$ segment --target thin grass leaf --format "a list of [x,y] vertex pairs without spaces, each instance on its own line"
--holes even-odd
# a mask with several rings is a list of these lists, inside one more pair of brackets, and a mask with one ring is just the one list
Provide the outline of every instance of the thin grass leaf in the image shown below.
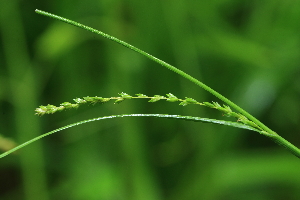
[[245,125],[237,122],[226,121],[213,119],[196,117],[188,116],[175,115],[161,114],[124,114],[122,115],[116,115],[100,117],[86,120],[74,123],[54,130],[39,136],[28,141],[0,155],[0,158],[2,158],[38,140],[44,137],[52,134],[72,127],[90,122],[98,121],[100,120],[117,118],[128,117],[146,117],[165,118],[183,120],[198,122],[211,123],[229,126],[237,128],[245,129],[258,132],[265,135],[269,133],[261,131],[250,126]]

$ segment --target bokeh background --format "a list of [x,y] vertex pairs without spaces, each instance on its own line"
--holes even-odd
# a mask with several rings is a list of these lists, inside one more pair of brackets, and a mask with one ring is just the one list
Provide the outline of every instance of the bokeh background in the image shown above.
[[[91,96],[111,97],[123,92],[133,95],[139,92],[148,95],[172,93],[180,98],[189,97],[202,101],[219,101],[210,94],[170,71],[134,52],[97,35],[34,13],[35,9],[44,10],[79,22],[108,33],[136,46],[190,74],[210,86],[248,111],[292,143],[300,148],[300,0],[200,0],[196,1],[188,0],[80,0],[48,1],[0,0],[0,142],[1,152],[41,134],[78,121],[108,115],[138,113],[162,113],[188,115],[229,120],[216,111],[198,106],[179,106],[175,103],[161,102],[149,103],[145,100],[131,100],[116,105],[111,102],[103,105],[83,106],[79,109],[41,117],[34,115],[34,111],[39,105],[58,104],[78,97]],[[183,121],[149,118],[123,118],[89,123],[51,135],[0,160],[0,200],[9,200],[194,200],[296,200],[300,199],[300,160],[265,137],[254,132],[215,125]]]

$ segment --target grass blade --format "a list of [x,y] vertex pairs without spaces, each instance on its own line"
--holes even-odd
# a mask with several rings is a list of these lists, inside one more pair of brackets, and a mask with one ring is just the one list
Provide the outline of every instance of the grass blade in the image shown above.
[[1,154],[0,158],[2,158],[38,140],[44,137],[63,130],[66,129],[79,125],[100,120],[109,119],[127,117],[145,117],[164,118],[171,119],[184,120],[197,122],[212,123],[222,125],[230,126],[232,127],[245,129],[258,132],[262,134],[264,134],[263,132],[250,126],[245,125],[237,122],[235,122],[220,120],[206,118],[187,116],[176,115],[160,114],[125,114],[121,115],[116,115],[100,117],[86,120],[74,123],[54,130],[39,136],[28,141],[8,151]]

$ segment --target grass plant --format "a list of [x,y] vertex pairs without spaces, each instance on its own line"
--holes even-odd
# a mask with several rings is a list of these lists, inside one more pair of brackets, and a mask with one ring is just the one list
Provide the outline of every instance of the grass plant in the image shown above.
[[95,33],[120,44],[152,60],[174,72],[212,94],[220,100],[226,105],[221,106],[218,102],[199,102],[192,98],[186,97],[185,99],[181,99],[170,93],[165,96],[157,95],[150,97],[143,94],[137,94],[134,96],[121,92],[119,97],[111,97],[107,98],[99,97],[86,97],[73,99],[75,103],[65,102],[57,106],[50,105],[38,107],[35,111],[37,115],[42,116],[46,114],[52,114],[60,111],[78,107],[83,104],[90,104],[105,103],[112,100],[116,103],[119,103],[129,99],[147,99],[152,103],[161,100],[165,100],[169,102],[179,102],[179,105],[186,106],[192,104],[194,104],[218,110],[226,117],[232,117],[236,119],[236,122],[188,116],[160,114],[131,114],[115,115],[95,118],[77,122],[57,129],[41,135],[18,146],[0,155],[0,159],[19,149],[46,136],[62,130],[82,124],[90,122],[121,117],[150,117],[169,118],[181,120],[190,120],[198,122],[204,122],[225,125],[237,128],[252,130],[268,137],[278,144],[284,147],[293,154],[299,158],[300,158],[300,150],[295,146],[275,132],[253,116],[243,109],[222,95],[200,81],[179,69],[125,42],[107,34],[79,23],[41,10],[36,10],[36,13],[59,20],[84,29],[91,32]]

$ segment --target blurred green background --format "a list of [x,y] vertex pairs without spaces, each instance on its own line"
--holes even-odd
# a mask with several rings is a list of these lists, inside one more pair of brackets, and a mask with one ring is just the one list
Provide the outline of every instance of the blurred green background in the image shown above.
[[[40,105],[59,104],[77,97],[92,96],[111,97],[123,92],[133,95],[139,93],[150,95],[172,93],[180,98],[189,97],[202,101],[218,101],[214,97],[186,80],[138,54],[99,36],[64,23],[36,14],[35,9],[44,10],[82,23],[117,37],[179,68],[204,82],[248,111],[286,139],[300,148],[300,1],[296,0],[197,0],[87,0],[41,1],[1,0],[0,5],[0,144],[1,152],[43,133],[77,121],[108,115],[138,113],[166,113],[225,119],[219,112],[199,106],[180,107],[175,103],[164,102],[148,103],[144,100],[130,100],[117,105],[111,103],[93,106],[83,106],[79,109],[41,117],[34,115],[34,109]],[[254,132],[215,125],[173,120],[145,118],[123,118],[90,123],[54,134],[0,160],[0,200],[7,200],[182,200],[282,200],[300,200],[300,160],[265,137]]]

